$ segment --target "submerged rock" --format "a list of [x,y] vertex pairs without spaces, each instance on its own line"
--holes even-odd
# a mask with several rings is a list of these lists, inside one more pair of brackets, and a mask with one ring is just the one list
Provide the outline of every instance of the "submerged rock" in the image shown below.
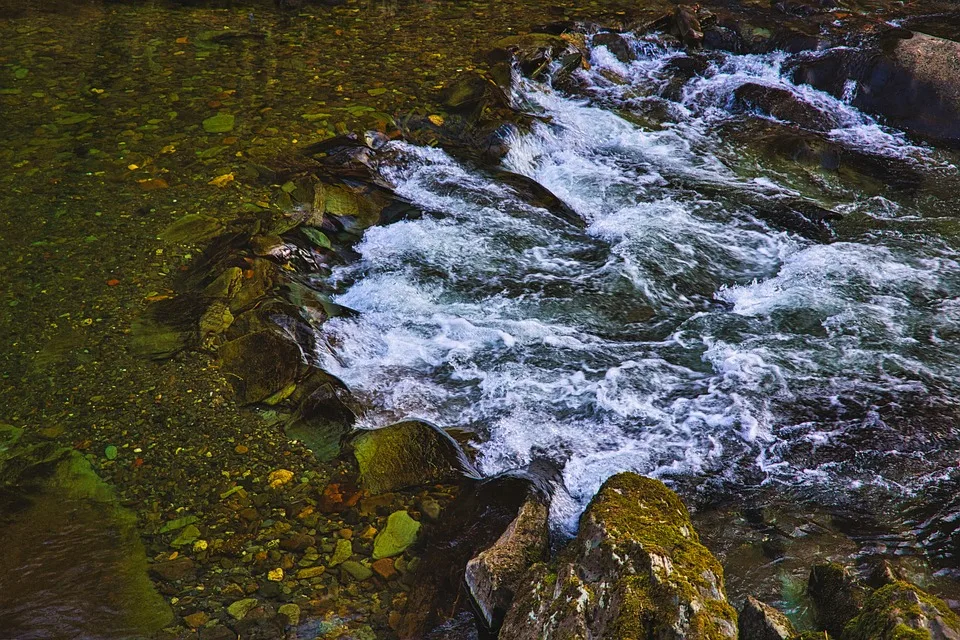
[[786,89],[767,86],[751,82],[747,82],[738,87],[734,92],[735,101],[741,108],[755,109],[780,120],[794,123],[806,129],[817,131],[827,131],[836,127],[837,123],[834,118],[801,99],[792,92]]
[[407,511],[395,511],[388,517],[386,527],[375,537],[372,556],[376,560],[396,556],[402,553],[415,542],[422,524],[412,518]]
[[222,345],[217,353],[221,359],[221,370],[234,388],[240,402],[247,404],[262,401],[294,381],[301,362],[301,351],[297,345],[273,331],[263,330],[243,336]]
[[797,634],[792,624],[786,616],[776,609],[752,597],[748,596],[738,615],[739,640],[793,640]]
[[814,606],[815,618],[819,626],[835,637],[840,637],[845,625],[857,614],[863,603],[865,596],[865,589],[858,584],[850,572],[843,566],[837,563],[827,563],[814,566],[811,570],[808,582],[808,593]]
[[308,377],[300,386],[304,388],[297,411],[285,426],[285,432],[288,437],[300,440],[306,444],[320,461],[329,461],[337,457],[341,450],[341,443],[354,424],[355,416],[347,403],[350,395],[345,385],[335,377],[319,369],[313,369]]
[[380,429],[365,431],[356,436],[352,442],[354,456],[359,464],[361,486],[375,495],[407,487],[441,483],[456,483],[467,477],[480,477],[468,460],[457,442],[440,428],[422,421],[405,421]]
[[594,638],[703,639],[736,638],[736,614],[725,598],[721,565],[699,541],[682,501],[661,482],[629,473],[622,473],[608,479],[581,517],[579,534],[561,554],[554,573],[543,564],[535,565],[520,591],[521,595],[507,614],[500,637],[515,640],[546,640],[564,638]]
[[842,635],[842,640],[960,640],[960,618],[941,600],[906,582],[897,581],[876,591],[867,598],[862,612],[847,624]]

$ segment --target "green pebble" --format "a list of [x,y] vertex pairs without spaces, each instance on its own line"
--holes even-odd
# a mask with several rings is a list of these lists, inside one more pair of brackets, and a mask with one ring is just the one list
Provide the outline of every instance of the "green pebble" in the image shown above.
[[117,458],[118,454],[118,449],[115,445],[110,445],[105,448],[104,453],[105,457],[109,460],[113,460]]
[[235,121],[235,116],[227,113],[220,113],[203,120],[202,125],[205,131],[209,133],[225,133],[233,130]]
[[374,541],[373,558],[378,559],[396,556],[404,552],[416,539],[421,527],[420,523],[410,517],[407,511],[400,510],[391,514],[388,518],[386,527],[377,535]]

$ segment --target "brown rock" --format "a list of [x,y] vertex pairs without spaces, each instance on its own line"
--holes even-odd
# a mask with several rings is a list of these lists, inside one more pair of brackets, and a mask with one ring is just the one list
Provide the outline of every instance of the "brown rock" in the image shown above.
[[293,382],[302,360],[301,350],[296,344],[273,331],[263,330],[243,336],[222,345],[218,351],[221,361],[221,371],[234,388],[239,401],[245,404],[255,403],[263,400]]
[[185,622],[190,628],[196,629],[206,624],[209,620],[209,614],[199,611],[183,617]]
[[371,567],[376,574],[385,579],[389,579],[398,574],[394,566],[394,562],[393,558],[383,558],[372,563]]
[[165,581],[172,582],[187,580],[193,580],[196,576],[196,571],[194,561],[186,557],[182,557],[171,560],[155,563],[149,567],[150,573]]
[[314,545],[316,541],[314,537],[300,532],[294,532],[281,540],[280,545],[281,548],[287,551],[301,551],[309,547]]
[[740,611],[738,618],[739,640],[790,640],[795,637],[796,632],[792,624],[783,613],[764,603],[749,595]]
[[524,503],[516,517],[493,545],[476,556],[467,563],[465,574],[466,583],[488,626],[498,627],[510,605],[528,567],[534,562],[542,558],[548,547],[548,506],[541,501],[531,498]]

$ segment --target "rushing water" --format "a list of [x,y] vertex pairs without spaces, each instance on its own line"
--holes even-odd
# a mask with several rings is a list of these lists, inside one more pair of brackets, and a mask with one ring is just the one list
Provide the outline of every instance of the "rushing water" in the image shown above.
[[[458,162],[442,150],[395,143],[382,172],[426,216],[370,229],[358,247],[363,259],[334,273],[340,303],[362,313],[322,326],[329,348],[318,355],[324,365],[375,406],[362,425],[375,428],[407,415],[479,433],[479,464],[486,474],[511,469],[544,455],[562,462],[564,482],[576,506],[556,509],[557,524],[569,524],[606,477],[623,469],[674,480],[690,494],[698,489],[728,495],[759,489],[874,512],[944,481],[957,464],[955,419],[960,388],[960,257],[949,227],[958,170],[937,151],[913,144],[842,101],[786,79],[786,54],[716,57],[704,73],[679,84],[670,70],[679,53],[652,41],[634,41],[640,59],[624,65],[601,46],[593,50],[590,71],[579,71],[577,98],[539,83],[518,81],[515,99],[549,118],[515,140],[503,165],[546,186],[585,219],[583,231],[520,199],[510,188]],[[832,177],[812,186],[809,175],[766,158],[750,133],[784,125],[737,112],[730,93],[747,81],[786,89],[832,116],[839,125],[823,137],[918,173],[925,185],[902,193],[873,190]],[[768,223],[763,213],[779,201],[809,197],[846,216],[831,243],[816,242]]]

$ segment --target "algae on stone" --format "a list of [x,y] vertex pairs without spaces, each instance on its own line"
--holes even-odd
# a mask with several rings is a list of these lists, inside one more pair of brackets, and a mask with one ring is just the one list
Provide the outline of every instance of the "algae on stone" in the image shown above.
[[422,524],[410,517],[406,510],[392,512],[388,518],[386,527],[378,534],[374,540],[373,552],[372,557],[376,559],[391,557],[401,554],[416,540]]
[[841,636],[843,640],[954,640],[960,637],[960,619],[942,600],[923,591],[914,585],[904,581],[897,581],[875,591],[867,598],[862,611],[846,625]]
[[531,570],[521,596],[507,614],[501,635],[516,640],[545,640],[582,637],[672,640],[716,640],[737,638],[737,618],[724,593],[722,568],[716,558],[700,543],[682,501],[661,482],[629,473],[621,473],[607,480],[581,518],[579,535],[563,552],[557,562],[556,581],[546,580],[551,572],[542,563]]
[[412,486],[458,481],[465,477],[476,477],[477,473],[466,459],[458,444],[447,434],[435,426],[419,421],[406,421],[376,430],[366,431],[353,438],[353,448],[360,472],[360,480],[363,487],[374,494],[382,493]]

